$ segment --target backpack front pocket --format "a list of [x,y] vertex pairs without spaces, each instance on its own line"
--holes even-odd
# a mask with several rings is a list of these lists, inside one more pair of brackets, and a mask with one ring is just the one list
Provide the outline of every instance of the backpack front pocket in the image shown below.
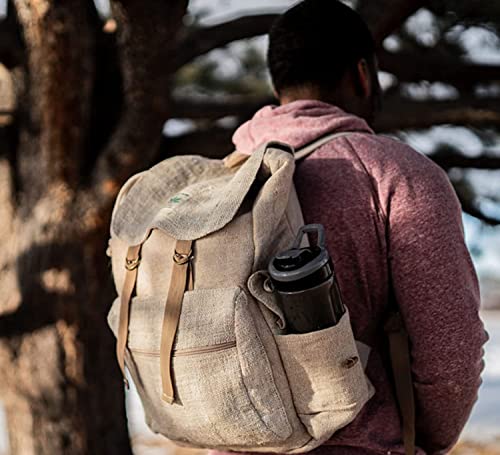
[[[215,448],[248,447],[249,442],[257,447],[277,444],[291,435],[291,429],[280,396],[274,382],[270,364],[252,320],[247,317],[247,305],[253,304],[241,288],[191,290],[185,293],[172,359],[172,367],[176,401],[171,405],[161,400],[161,380],[159,356],[161,320],[165,303],[150,299],[132,299],[131,306],[129,345],[130,359],[134,365],[130,369],[144,405],[147,421],[154,431],[162,433],[171,440],[194,446]],[[154,317],[151,313],[161,306],[158,316]]]
[[316,439],[324,439],[353,420],[374,392],[373,388],[365,375],[351,327],[347,310],[337,325],[318,331],[301,334],[276,335],[276,340],[289,382],[296,410],[309,433]]

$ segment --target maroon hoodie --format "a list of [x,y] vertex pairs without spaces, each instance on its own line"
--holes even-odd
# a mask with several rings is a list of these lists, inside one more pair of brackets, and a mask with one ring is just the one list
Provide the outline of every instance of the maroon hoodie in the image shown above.
[[327,247],[333,258],[343,296],[350,312],[355,337],[373,348],[367,366],[367,373],[377,392],[353,422],[335,434],[327,444],[313,451],[319,455],[403,454],[401,427],[389,371],[389,361],[383,325],[388,308],[390,280],[410,336],[413,374],[417,406],[417,436],[418,454],[445,454],[456,441],[476,401],[483,361],[482,346],[487,339],[478,311],[480,302],[477,278],[464,240],[460,205],[445,173],[430,160],[401,142],[374,134],[364,121],[331,105],[317,101],[301,100],[280,107],[268,106],[257,112],[253,119],[241,126],[233,136],[237,151],[250,154],[258,145],[271,140],[286,142],[298,148],[328,133],[344,131],[356,131],[323,146],[298,165],[295,180],[306,223],[322,223],[326,229]]

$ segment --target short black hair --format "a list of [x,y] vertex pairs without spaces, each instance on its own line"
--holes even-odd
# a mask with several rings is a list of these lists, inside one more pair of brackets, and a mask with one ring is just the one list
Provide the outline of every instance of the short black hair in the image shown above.
[[375,51],[375,42],[365,22],[354,10],[337,0],[304,0],[278,17],[273,24],[269,33],[268,65],[275,90],[280,94],[286,89],[298,87],[308,84],[314,84],[321,88],[334,88],[346,72],[353,67],[361,58],[372,59]]

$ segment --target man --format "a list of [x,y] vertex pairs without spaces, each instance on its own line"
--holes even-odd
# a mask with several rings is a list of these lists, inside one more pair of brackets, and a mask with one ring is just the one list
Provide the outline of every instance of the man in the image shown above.
[[445,454],[456,442],[476,400],[482,366],[482,346],[488,337],[478,316],[479,296],[477,278],[464,241],[460,205],[445,173],[425,157],[400,142],[374,134],[369,125],[379,105],[380,92],[373,40],[366,25],[354,11],[336,0],[305,0],[278,18],[270,31],[268,63],[279,105],[265,107],[235,132],[234,141],[237,151],[250,154],[260,143],[277,139],[299,148],[324,135],[335,132],[353,132],[327,143],[298,165],[295,181],[306,223],[320,223],[325,226],[328,249],[333,257],[344,300],[350,311],[355,337],[372,348],[366,371],[377,392],[354,422],[335,434],[327,444],[313,451],[319,454],[347,455],[404,453],[400,419],[392,381],[387,343],[383,327],[389,308],[390,295],[394,295],[410,337],[413,381],[416,398],[416,430],[417,454]]

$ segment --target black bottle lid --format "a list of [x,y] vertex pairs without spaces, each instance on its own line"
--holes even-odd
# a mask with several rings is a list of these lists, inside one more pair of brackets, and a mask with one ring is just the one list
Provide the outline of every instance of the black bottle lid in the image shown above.
[[[294,244],[291,249],[277,254],[270,262],[268,271],[275,285],[278,289],[292,291],[312,287],[319,284],[325,279],[332,275],[332,266],[330,257],[325,247],[325,237],[323,225],[318,224],[310,224],[302,227],[299,232]],[[317,245],[300,248],[303,236],[307,233],[317,233]]]

